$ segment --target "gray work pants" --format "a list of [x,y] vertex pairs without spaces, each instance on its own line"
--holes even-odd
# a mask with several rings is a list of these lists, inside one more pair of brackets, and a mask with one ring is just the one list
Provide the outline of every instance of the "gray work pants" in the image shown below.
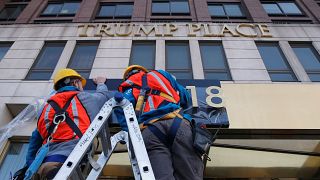
[[[173,143],[171,150],[164,144],[147,128],[143,130],[142,134],[155,176],[157,180],[198,180],[203,179],[203,164],[201,158],[195,151],[192,145],[193,142],[192,137],[192,132],[191,127],[189,122],[182,120]],[[168,120],[164,120],[153,123],[157,128],[165,134],[169,132],[173,119]]]

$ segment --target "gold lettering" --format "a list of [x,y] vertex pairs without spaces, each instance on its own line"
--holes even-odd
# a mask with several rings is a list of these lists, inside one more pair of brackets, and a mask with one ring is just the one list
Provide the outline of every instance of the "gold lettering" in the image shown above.
[[189,31],[188,36],[191,37],[196,37],[196,33],[195,32],[199,31],[201,27],[201,25],[197,24],[186,24],[188,27]]
[[140,31],[142,30],[143,33],[147,36],[153,31],[155,31],[155,36],[162,36],[162,35],[159,31],[157,24],[153,25],[151,29],[147,30],[144,26],[145,25],[140,24],[135,34],[133,35],[137,36],[141,36]]
[[104,34],[103,33],[107,35],[108,36],[114,36],[114,33],[110,32],[109,30],[111,29],[111,25],[109,24],[98,24],[97,27],[96,34],[95,32],[94,36],[99,37],[100,37]]
[[229,33],[234,37],[239,37],[239,35],[234,32],[225,24],[224,23],[223,29],[222,27],[221,31],[219,35],[220,37],[224,37],[225,35],[225,33]]
[[205,37],[215,37],[218,36],[212,33],[211,32],[210,27],[209,29],[209,24],[203,24],[204,28],[204,33],[205,31],[204,36]]
[[252,34],[248,34],[240,30],[242,29],[239,28],[247,27],[253,29],[254,29],[255,25],[253,24],[239,24],[238,26],[237,24],[236,31],[237,33],[244,37],[257,37],[258,34],[256,33]]
[[272,34],[268,34],[270,33],[270,29],[269,31],[267,24],[257,24],[258,27],[261,33],[261,37],[272,37]]
[[86,24],[82,25],[78,25],[78,28],[82,28],[80,30],[79,37],[87,37],[88,35],[87,36],[87,31],[89,27],[96,27],[94,25]]
[[173,36],[173,33],[172,32],[176,31],[178,29],[176,25],[175,24],[167,23],[165,25],[164,23],[165,29],[164,36]]
[[[213,107],[218,108],[224,107],[224,104],[222,96],[222,89],[220,87],[216,86],[211,86],[206,89],[206,92],[208,96],[206,98],[206,102],[209,106]],[[221,102],[219,103],[214,103],[212,100],[213,98],[217,98],[221,99]],[[219,93],[213,93],[212,90],[214,90]]]
[[[116,35],[119,36],[123,37],[128,36],[132,33],[133,28],[133,24],[127,24],[117,23],[116,26]],[[123,30],[124,31],[121,31],[121,27]],[[123,26],[124,28],[122,28]]]
[[195,86],[186,86],[186,89],[189,89],[190,91],[191,96],[192,100],[192,106],[194,107],[198,107],[197,95],[196,88]]

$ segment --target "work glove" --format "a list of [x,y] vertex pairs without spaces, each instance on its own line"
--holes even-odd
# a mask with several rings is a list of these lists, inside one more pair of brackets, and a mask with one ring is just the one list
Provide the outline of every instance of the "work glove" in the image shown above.
[[25,174],[28,168],[29,167],[25,165],[22,169],[18,170],[14,175],[12,179],[15,180],[23,180],[25,176]]

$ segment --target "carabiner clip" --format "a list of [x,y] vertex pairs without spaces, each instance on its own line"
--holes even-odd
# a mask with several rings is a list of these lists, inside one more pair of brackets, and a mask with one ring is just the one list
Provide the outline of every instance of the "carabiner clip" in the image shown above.
[[[65,121],[66,117],[65,112],[61,114],[57,114],[54,116],[53,123],[57,125],[58,124],[61,122]],[[57,120],[58,118],[58,122]]]

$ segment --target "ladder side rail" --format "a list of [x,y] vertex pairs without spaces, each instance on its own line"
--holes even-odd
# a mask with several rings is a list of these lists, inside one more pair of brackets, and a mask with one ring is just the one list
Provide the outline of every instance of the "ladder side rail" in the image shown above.
[[138,162],[136,158],[134,150],[132,144],[132,140],[131,142],[129,135],[128,138],[126,145],[127,145],[128,154],[130,161],[132,169],[132,170],[135,180],[141,180],[141,178]]
[[111,137],[111,150],[109,150],[107,155],[106,156],[103,152],[100,154],[98,159],[97,162],[102,168],[97,169],[99,170],[92,169],[87,177],[88,180],[98,179],[103,169],[103,168],[110,158],[112,153],[114,150],[118,142],[125,141],[127,141],[126,140],[128,136],[127,132],[123,131],[121,131]]
[[95,137],[97,136],[104,124],[107,120],[111,114],[112,110],[116,105],[116,101],[112,98],[105,103],[98,114],[92,122],[87,130],[77,144],[58,172],[54,179],[54,180],[58,180],[67,179],[72,173],[78,165],[83,157],[84,156],[91,145]]
[[151,180],[155,179],[154,175],[148,155],[145,146],[143,139],[134,109],[132,104],[130,103],[128,104],[122,105],[128,128],[129,136],[131,137],[129,137],[132,143],[133,151],[136,152],[135,155],[138,164],[141,177],[144,180]]

